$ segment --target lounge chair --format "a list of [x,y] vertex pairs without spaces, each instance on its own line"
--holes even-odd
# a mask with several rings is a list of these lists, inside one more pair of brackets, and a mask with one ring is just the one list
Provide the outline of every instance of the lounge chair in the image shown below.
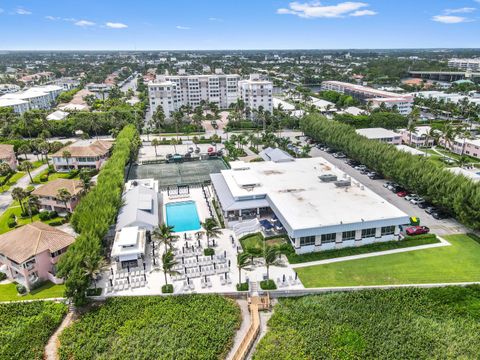
[[189,285],[189,287],[191,291],[195,290],[195,286],[193,281],[191,281]]
[[204,289],[207,285],[204,278],[202,278],[201,281],[201,288]]
[[226,280],[224,276],[222,275],[220,275],[220,281],[222,286],[225,286],[226,284]]

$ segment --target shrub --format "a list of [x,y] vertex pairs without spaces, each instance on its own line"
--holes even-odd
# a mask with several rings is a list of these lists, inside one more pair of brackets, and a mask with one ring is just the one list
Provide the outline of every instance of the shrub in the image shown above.
[[7,277],[7,275],[5,273],[1,272],[0,273],[0,281],[2,281],[6,279]]
[[15,219],[16,217],[17,216],[13,213],[12,212],[9,216],[9,219]]
[[17,292],[21,295],[22,295],[26,294],[27,290],[25,286],[21,284],[17,284],[16,287]]
[[56,218],[58,215],[56,211],[50,211],[49,214],[50,219]]
[[37,280],[37,281],[30,285],[30,291],[37,289],[43,286],[47,283],[47,281],[39,280]]
[[39,214],[39,218],[41,221],[45,221],[50,219],[50,213],[47,211],[41,211]]
[[260,282],[260,286],[262,290],[276,290],[277,288],[276,284],[275,283],[272,279],[268,279]]
[[14,219],[16,218],[9,218],[7,224],[9,228],[11,228],[15,227],[17,224],[16,220]]
[[49,178],[48,174],[44,174],[40,176],[40,181],[43,182],[47,182]]
[[167,284],[162,286],[161,291],[163,293],[172,293],[174,292],[174,288],[172,284]]
[[35,190],[35,187],[32,185],[28,185],[30,186],[26,187],[25,191],[29,193],[30,193]]
[[248,291],[249,289],[249,283],[247,282],[243,282],[245,283],[241,283],[236,285],[237,291]]
[[204,256],[211,256],[215,254],[215,250],[212,248],[207,248],[205,249],[204,250]]
[[58,226],[59,226],[63,224],[65,222],[61,221],[54,221],[49,223],[50,226],[55,226],[53,227]]
[[87,289],[87,293],[86,291],[87,296],[100,296],[102,291],[102,289],[100,288],[91,288]]

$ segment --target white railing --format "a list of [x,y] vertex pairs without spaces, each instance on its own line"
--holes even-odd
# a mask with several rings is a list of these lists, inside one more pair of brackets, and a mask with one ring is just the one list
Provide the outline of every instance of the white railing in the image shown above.
[[235,234],[238,238],[247,234],[259,232],[261,228],[260,224],[257,218],[253,219],[239,222],[233,225],[232,228]]
[[48,272],[47,275],[48,280],[57,285],[62,284],[63,284],[64,280],[60,278],[58,278],[54,275],[52,273]]

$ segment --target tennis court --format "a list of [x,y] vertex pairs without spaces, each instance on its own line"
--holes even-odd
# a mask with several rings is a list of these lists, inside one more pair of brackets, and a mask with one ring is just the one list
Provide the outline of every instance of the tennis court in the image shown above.
[[219,173],[221,170],[228,169],[222,159],[212,159],[208,160],[195,161],[180,163],[171,163],[136,165],[131,168],[128,176],[128,180],[132,179],[153,178],[159,181],[159,187],[187,184],[193,184],[202,183],[210,180],[209,174],[214,173]]

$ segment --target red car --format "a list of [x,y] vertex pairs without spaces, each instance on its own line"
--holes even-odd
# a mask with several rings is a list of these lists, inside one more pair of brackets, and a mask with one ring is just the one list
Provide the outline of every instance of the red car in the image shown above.
[[424,226],[411,226],[413,227],[408,227],[406,230],[406,234],[410,236],[425,234],[429,233],[430,229],[428,227]]
[[397,196],[402,197],[404,197],[408,195],[408,192],[403,190],[398,192],[397,191]]

